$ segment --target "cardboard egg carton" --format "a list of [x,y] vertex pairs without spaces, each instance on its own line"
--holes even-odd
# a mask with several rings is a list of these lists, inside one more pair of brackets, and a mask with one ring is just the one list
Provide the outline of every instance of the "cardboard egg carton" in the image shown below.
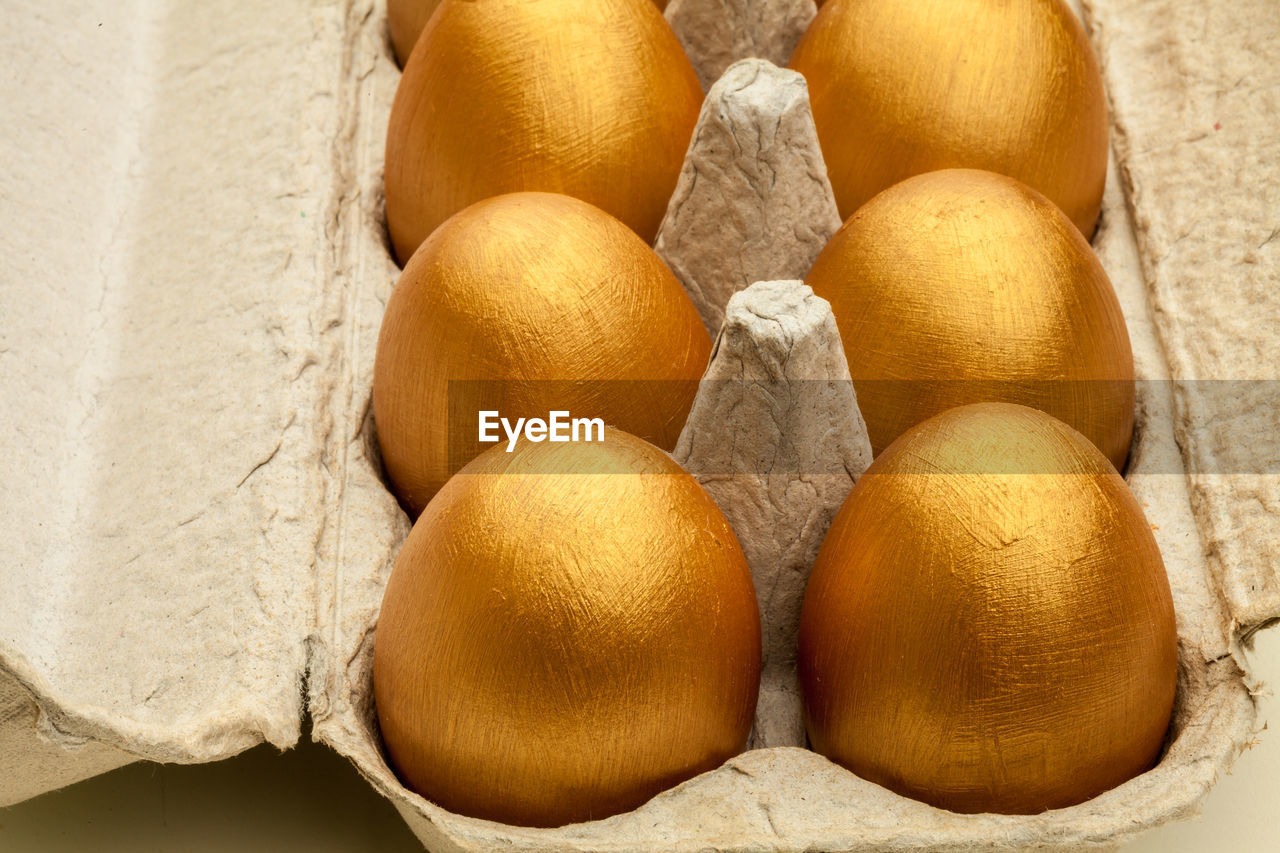
[[[381,480],[369,404],[374,348],[383,306],[398,274],[388,250],[382,213],[381,164],[387,116],[399,73],[389,55],[382,2],[27,3],[0,52],[11,129],[0,137],[1,174],[0,407],[0,524],[7,546],[0,570],[0,804],[14,803],[132,761],[213,762],[263,742],[293,746],[309,713],[314,736],[347,756],[432,850],[993,849],[1014,845],[1051,849],[1113,843],[1191,811],[1253,733],[1255,708],[1239,645],[1280,614],[1280,482],[1262,463],[1280,458],[1274,390],[1265,382],[1208,383],[1202,380],[1268,378],[1280,322],[1280,239],[1272,240],[1280,180],[1267,165],[1276,161],[1277,22],[1260,3],[1092,0],[1087,9],[1112,102],[1114,160],[1095,246],[1117,289],[1130,329],[1139,381],[1138,426],[1127,478],[1153,524],[1170,577],[1180,631],[1179,692],[1168,749],[1156,769],[1079,806],[1034,816],[956,815],[896,796],[795,745],[753,749],[621,816],[555,829],[516,828],[450,814],[400,786],[380,750],[369,680],[381,590],[409,524]],[[773,282],[737,296],[677,456],[709,485],[753,558],[753,572],[803,571],[861,461],[856,428],[823,445],[805,437],[816,419],[851,413],[846,370],[826,306],[797,284]],[[738,282],[796,278],[829,221],[821,178],[735,203],[745,240],[778,240],[777,217],[803,208],[811,232],[779,257],[763,249],[731,270]],[[782,139],[755,134],[754,162],[812,156],[803,91],[762,66],[760,98],[709,102],[784,130]],[[660,248],[688,282],[719,239],[693,228],[710,203],[677,189]],[[763,383],[800,375],[833,389],[780,412],[721,379],[736,369]],[[757,722],[756,743],[795,741],[794,702],[782,666]],[[755,53],[786,52],[769,39],[769,8],[795,5],[716,1]],[[799,476],[826,478],[803,503],[779,498]],[[733,393],[758,422],[715,417]],[[762,452],[718,456],[729,431]],[[671,0],[668,19],[699,15],[696,0]],[[724,51],[706,50],[699,72],[713,80]],[[763,466],[764,449],[791,464]],[[719,132],[705,109],[699,132]]]

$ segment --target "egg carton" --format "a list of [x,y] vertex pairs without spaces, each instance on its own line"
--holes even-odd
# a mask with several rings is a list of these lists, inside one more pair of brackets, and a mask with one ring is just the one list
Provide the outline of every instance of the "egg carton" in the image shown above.
[[[725,155],[715,138],[741,143],[717,203],[681,181],[658,244],[713,327],[721,295],[764,280],[731,302],[711,365],[675,454],[713,493],[738,533],[756,576],[776,579],[786,604],[776,607],[753,749],[621,816],[553,829],[516,828],[448,813],[402,787],[387,765],[378,737],[369,678],[381,591],[409,524],[382,481],[369,405],[375,342],[383,307],[398,274],[387,245],[380,184],[384,133],[398,74],[389,52],[382,2],[24,2],[0,54],[11,124],[0,140],[3,285],[0,298],[0,435],[0,524],[8,546],[0,583],[0,798],[7,805],[139,759],[191,763],[220,760],[262,742],[292,747],[308,714],[314,737],[347,756],[432,850],[804,850],[1064,848],[1112,843],[1191,811],[1254,733],[1255,708],[1241,644],[1280,614],[1280,484],[1257,461],[1280,459],[1280,431],[1266,382],[1206,383],[1211,377],[1268,377],[1280,318],[1280,240],[1268,242],[1280,181],[1258,164],[1275,162],[1276,23],[1261,3],[1091,0],[1087,9],[1112,102],[1114,156],[1095,248],[1113,280],[1130,328],[1139,383],[1137,431],[1126,478],[1152,521],[1168,569],[1179,625],[1179,691],[1168,746],[1157,768],[1083,804],[1035,816],[957,815],[894,795],[798,746],[794,687],[785,654],[791,611],[823,529],[866,459],[846,367],[828,308],[796,281],[835,223],[799,81],[761,62],[729,69],[751,81],[711,92],[685,170]],[[708,81],[745,53],[785,61],[792,2],[671,0],[667,12]],[[718,50],[698,48],[686,22],[719,16],[724,32],[751,36]],[[751,383],[782,387],[799,375],[803,400],[752,395]],[[795,177],[759,193],[759,164]],[[736,266],[713,261],[737,241]]]

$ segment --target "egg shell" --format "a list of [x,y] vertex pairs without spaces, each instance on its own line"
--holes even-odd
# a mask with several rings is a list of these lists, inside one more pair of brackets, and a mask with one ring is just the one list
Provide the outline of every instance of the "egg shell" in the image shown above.
[[473,0],[442,5],[429,19],[407,63],[393,102],[387,135],[385,181],[387,221],[397,259],[404,263],[423,240],[451,215],[486,197],[523,190],[566,193],[595,204],[622,220],[648,242],[654,238],[677,179],[702,100],[700,84],[674,33],[650,0]]
[[880,191],[913,175],[944,168],[977,168],[1008,174],[1030,185],[1057,203],[1086,237],[1093,234],[1101,204],[1109,151],[1106,97],[1100,71],[1083,26],[1063,0],[835,0],[824,5],[797,46],[789,65],[808,79],[814,117],[841,213],[845,218]]
[[599,443],[521,443],[511,454],[498,447],[477,458],[448,483],[415,525],[398,557],[384,596],[375,644],[373,682],[379,722],[389,758],[403,781],[424,796],[458,813],[521,825],[554,826],[627,812],[661,791],[724,762],[742,749],[751,727],[761,670],[761,632],[755,594],[746,560],[729,525],[707,492],[660,449],[613,429]]
[[374,372],[373,407],[379,445],[391,486],[407,510],[415,516],[452,474],[489,445],[480,442],[479,412],[490,411],[514,424],[518,418],[547,418],[552,410],[604,421],[669,449],[673,448],[708,360],[711,342],[691,301],[659,257],[625,225],[597,208],[568,196],[543,193],[517,193],[487,199],[459,213],[432,235],[406,266],[388,302],[379,335]]
[[1159,756],[1169,724],[1177,680],[1178,646],[1172,598],[1159,549],[1140,505],[1107,460],[1081,435],[1043,412],[1008,404],[978,404],[952,409],[908,431],[873,462],[836,515],[814,566],[801,615],[798,665],[812,747],[861,776],[906,796],[958,812],[1034,813],[1074,805],[1115,787],[1151,767]]
[[[410,55],[413,47],[431,15],[440,4],[441,0],[387,0],[388,27],[389,35],[397,62],[403,67]],[[665,9],[668,0],[652,0],[660,10]]]
[[832,305],[874,451],[879,454],[906,429],[956,405],[992,400],[1023,404],[1049,412],[1090,438],[1121,471],[1128,455],[1134,424],[1134,360],[1124,316],[1110,280],[1090,246],[1057,207],[1037,192],[1005,176],[974,170],[943,170],[913,177],[877,195],[848,219],[816,259],[805,281]]

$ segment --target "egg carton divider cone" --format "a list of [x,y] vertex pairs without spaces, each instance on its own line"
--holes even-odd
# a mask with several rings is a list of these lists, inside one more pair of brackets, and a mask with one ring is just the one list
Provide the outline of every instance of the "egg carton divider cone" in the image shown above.
[[[30,15],[9,58],[53,82],[21,102],[27,118],[0,146],[13,171],[0,179],[11,193],[57,203],[7,229],[8,277],[47,285],[41,299],[17,300],[6,286],[0,358],[22,402],[0,414],[6,433],[22,437],[4,459],[0,519],[11,543],[0,590],[0,803],[16,802],[134,760],[211,762],[265,741],[284,749],[297,741],[303,712],[313,716],[313,736],[347,756],[432,850],[787,850],[1069,848],[1113,843],[1192,810],[1253,733],[1255,708],[1239,651],[1241,638],[1280,613],[1274,566],[1280,523],[1250,509],[1257,501],[1278,505],[1275,477],[1214,473],[1226,446],[1269,425],[1245,417],[1212,426],[1193,386],[1161,379],[1256,372],[1250,349],[1280,317],[1276,255],[1260,255],[1235,288],[1204,288],[1202,272],[1228,278],[1213,247],[1175,240],[1197,195],[1220,231],[1250,227],[1211,198],[1214,176],[1155,143],[1209,98],[1210,60],[1166,66],[1149,46],[1205,53],[1236,51],[1226,35],[1274,26],[1245,4],[1204,4],[1223,41],[1192,45],[1191,19],[1171,1],[1095,0],[1088,5],[1113,105],[1114,160],[1095,248],[1112,278],[1128,321],[1139,379],[1138,424],[1127,478],[1154,525],[1170,578],[1180,630],[1179,694],[1168,749],[1156,769],[1079,806],[1035,816],[957,815],[903,799],[795,745],[753,749],[624,815],[551,830],[512,827],[450,814],[403,788],[388,768],[378,738],[369,679],[380,594],[409,523],[382,482],[368,401],[381,308],[399,273],[388,252],[382,209],[382,144],[396,79],[381,3],[356,0],[319,7],[293,0],[247,10],[229,1],[185,5],[137,0],[118,7],[106,36]],[[740,295],[676,456],[695,470],[740,424],[701,414],[734,390],[713,375],[736,368],[838,381],[848,371],[828,313],[800,284],[771,281]],[[824,497],[801,508],[772,500],[768,473],[728,459],[743,490],[707,482],[750,552],[768,556],[806,512],[828,519],[858,468],[863,449],[853,427],[803,464],[828,465]],[[734,114],[786,129],[765,155],[810,156],[817,149],[787,76],[754,64],[768,94]],[[780,679],[776,706],[762,700],[756,742],[795,740],[794,697]],[[813,419],[850,411],[838,394],[789,420],[752,403],[779,428],[769,439],[794,446]],[[735,269],[729,287],[804,275],[804,240],[795,259],[769,270]],[[820,182],[787,187],[813,211],[813,230],[831,229]],[[724,195],[762,224],[789,199]],[[809,539],[772,566],[802,572],[817,542]],[[1275,66],[1233,54],[1228,66],[1276,78]],[[1228,316],[1250,309],[1252,342]],[[1232,169],[1230,145],[1204,149]],[[1178,99],[1147,80],[1186,85]],[[682,229],[663,227],[669,258]],[[92,14],[67,2],[65,21]],[[90,133],[63,132],[73,114]],[[758,583],[771,558],[752,558]],[[699,201],[680,213],[697,221]]]

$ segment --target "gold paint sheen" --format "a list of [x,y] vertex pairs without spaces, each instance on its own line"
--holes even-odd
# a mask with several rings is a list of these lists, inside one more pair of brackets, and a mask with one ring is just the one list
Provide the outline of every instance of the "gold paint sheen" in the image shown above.
[[1064,0],[835,0],[825,4],[799,43],[789,64],[807,78],[815,123],[841,215],[846,218],[877,193],[913,175],[945,168],[976,168],[1011,175],[1038,190],[1061,207],[1086,237],[1093,233],[1101,203],[1109,148],[1106,102],[1100,71],[1082,26]]
[[[415,517],[453,472],[489,446],[478,443],[478,410],[496,410],[506,417],[545,417],[551,409],[596,418],[671,450],[682,430],[712,347],[699,315],[680,284],[649,246],[618,220],[580,200],[547,193],[519,193],[488,199],[464,210],[435,231],[406,266],[388,302],[378,342],[374,371],[373,404],[378,440],[394,493]],[[505,380],[484,384],[467,380]]]
[[374,689],[380,726],[392,765],[407,786],[453,812],[512,824],[550,826],[605,817],[633,809],[666,788],[719,765],[742,749],[751,728],[760,676],[761,642],[756,598],[746,561],[729,525],[700,485],[656,447],[611,429],[602,444],[520,444],[514,453],[489,450],[451,479],[414,526],[395,564],[382,605],[374,653]]
[[1151,529],[1126,484],[1086,439],[1044,413],[1006,404],[979,404],[950,410],[909,431],[876,459],[846,500],[821,547],[804,600],[799,639],[799,668],[810,738],[815,749],[866,779],[918,800],[958,812],[1036,813],[1085,801],[1152,767],[1158,758],[1168,728],[1177,678],[1177,635],[1169,585]]
[[393,103],[387,138],[385,183],[387,217],[396,256],[404,264],[422,240],[451,215],[482,198],[523,190],[558,192],[581,198],[616,216],[649,243],[654,238],[678,177],[703,98],[698,80],[673,31],[650,0],[475,0],[445,3],[430,17],[406,66]]
[[[387,4],[389,33],[397,62],[401,67],[405,65],[418,38],[434,10],[440,5],[441,0],[388,0]],[[664,10],[668,0],[652,0],[659,10]],[[543,2],[554,2],[554,0],[543,0]]]
[[944,170],[914,177],[877,195],[846,222],[815,261],[805,282],[832,305],[873,449],[878,454],[906,429],[956,405],[993,400],[1024,404],[1050,413],[1091,439],[1121,471],[1128,455],[1134,420],[1134,370],[1130,342],[1120,305],[1103,267],[1077,229],[1046,198],[1010,178],[974,170]]

